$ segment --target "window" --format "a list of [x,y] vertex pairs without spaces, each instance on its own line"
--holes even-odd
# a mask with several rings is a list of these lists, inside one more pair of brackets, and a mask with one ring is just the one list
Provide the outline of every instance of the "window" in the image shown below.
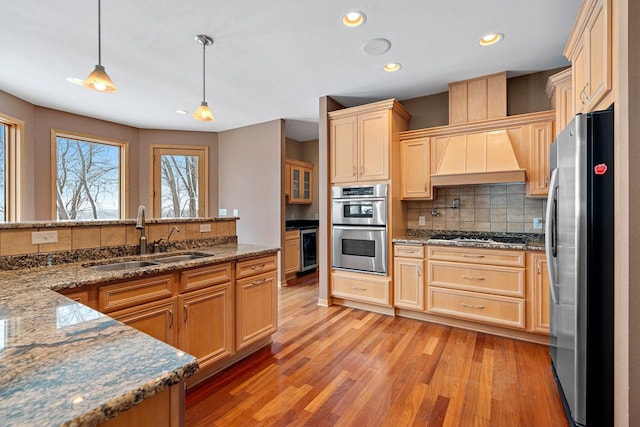
[[58,220],[82,220],[123,219],[125,214],[126,186],[126,162],[128,147],[127,142],[94,137],[52,130],[52,167],[55,180],[52,184],[52,218]]
[[23,125],[22,121],[0,114],[0,222],[15,221],[20,220],[20,187],[21,183],[20,174],[21,172],[18,167],[20,163],[20,150]]
[[207,195],[208,147],[204,146],[152,146],[153,177],[152,188],[154,215],[163,218],[202,217],[207,215]]

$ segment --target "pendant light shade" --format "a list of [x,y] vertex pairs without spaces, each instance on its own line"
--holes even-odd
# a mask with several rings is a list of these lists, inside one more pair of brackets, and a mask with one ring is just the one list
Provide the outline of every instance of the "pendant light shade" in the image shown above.
[[94,69],[83,83],[84,86],[88,88],[96,91],[110,93],[117,92],[117,88],[109,77],[101,63],[101,0],[98,0],[98,63]]
[[206,35],[195,35],[195,40],[200,43],[203,47],[203,99],[200,105],[193,114],[192,117],[197,120],[202,121],[211,122],[216,121],[206,101],[205,90],[205,58],[206,46],[209,46],[213,44],[213,39]]

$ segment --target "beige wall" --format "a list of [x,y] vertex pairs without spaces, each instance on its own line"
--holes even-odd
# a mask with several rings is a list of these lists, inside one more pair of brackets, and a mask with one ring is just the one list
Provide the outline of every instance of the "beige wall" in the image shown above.
[[301,219],[316,220],[319,213],[319,189],[318,185],[319,173],[319,144],[318,140],[313,140],[301,142],[294,140],[290,138],[286,138],[286,157],[307,162],[314,165],[312,180],[313,184],[312,199],[312,204],[302,205],[294,204],[290,205],[286,204],[286,219],[290,220],[295,219]]
[[163,130],[155,130],[141,129],[139,133],[139,148],[141,160],[137,172],[140,196],[139,199],[140,203],[150,207],[152,204],[150,185],[151,171],[150,158],[151,154],[150,145],[178,145],[207,146],[209,151],[208,190],[209,211],[207,216],[218,216],[218,134],[211,132],[198,132]]
[[229,216],[233,209],[239,209],[239,219],[237,223],[238,242],[281,247],[284,216],[282,207],[283,201],[282,183],[284,148],[284,124],[281,119],[264,123],[222,132],[218,134],[219,178],[218,187],[219,207],[228,209]]

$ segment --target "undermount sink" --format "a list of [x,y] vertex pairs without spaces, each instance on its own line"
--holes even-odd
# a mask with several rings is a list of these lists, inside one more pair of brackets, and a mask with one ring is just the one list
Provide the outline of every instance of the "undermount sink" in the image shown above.
[[108,264],[90,266],[89,268],[100,271],[118,271],[134,269],[146,267],[151,266],[160,265],[160,263],[153,261],[128,261],[126,262],[120,262]]
[[213,256],[213,254],[209,254],[193,252],[191,253],[184,253],[171,256],[166,256],[157,258],[153,258],[154,262],[165,264],[185,261],[209,257]]

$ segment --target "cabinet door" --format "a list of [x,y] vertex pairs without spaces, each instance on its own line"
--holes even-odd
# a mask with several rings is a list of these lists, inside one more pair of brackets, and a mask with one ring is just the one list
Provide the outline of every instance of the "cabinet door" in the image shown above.
[[387,109],[383,111],[375,112],[364,114],[358,116],[358,157],[359,161],[358,180],[362,181],[383,180],[389,180],[389,153],[390,149],[389,132],[389,127],[390,113]]
[[277,330],[277,272],[274,271],[245,278],[236,282],[236,336],[237,350],[240,350],[263,338],[267,337]]
[[290,274],[295,273],[300,270],[300,241],[299,235],[293,239],[285,240],[285,250],[284,254],[285,258],[285,274]]
[[357,167],[357,142],[358,128],[357,116],[354,116],[331,120],[330,123],[330,151],[331,183],[348,182],[353,182],[357,181],[356,169]]
[[587,110],[588,97],[585,91],[587,90],[587,83],[585,74],[587,73],[586,68],[587,65],[586,60],[585,47],[583,42],[578,48],[575,58],[572,62],[572,66],[573,72],[572,77],[573,81],[574,111],[577,113],[583,113]]
[[531,125],[531,136],[527,187],[527,196],[541,196],[546,197],[548,190],[550,172],[549,171],[549,149],[552,142],[552,132],[553,122],[546,122],[544,123],[536,123]]
[[291,170],[291,202],[298,201],[301,197],[301,169],[298,167],[292,167]]
[[285,163],[285,196],[290,198],[291,196],[291,165],[287,163]]
[[394,263],[394,298],[396,307],[424,311],[425,307],[425,293],[424,268],[424,259],[395,258]]
[[611,29],[609,12],[611,9],[610,4],[610,0],[599,0],[590,18],[585,31],[585,42],[588,49],[588,75],[587,86],[585,92],[588,98],[588,111],[593,111],[599,102],[611,89]]
[[302,200],[306,203],[311,203],[312,199],[312,170],[307,168],[302,168]]
[[430,149],[429,138],[410,141],[404,141],[401,146],[401,183],[402,199],[428,199],[432,198],[430,175]]
[[177,313],[176,296],[168,299],[139,306],[115,312],[110,314],[111,317],[153,337],[168,344],[175,346],[177,341],[177,321],[175,317]]
[[536,254],[532,256],[533,264],[534,271],[532,275],[533,279],[533,304],[532,331],[545,334],[549,334],[549,310],[550,306],[549,283],[547,271],[547,264],[544,254]]
[[233,297],[233,288],[230,282],[198,290],[179,296],[178,302],[180,314],[179,318],[180,322],[179,345],[180,349],[197,357],[201,369],[205,368],[218,361],[233,354],[233,332],[234,328]]

